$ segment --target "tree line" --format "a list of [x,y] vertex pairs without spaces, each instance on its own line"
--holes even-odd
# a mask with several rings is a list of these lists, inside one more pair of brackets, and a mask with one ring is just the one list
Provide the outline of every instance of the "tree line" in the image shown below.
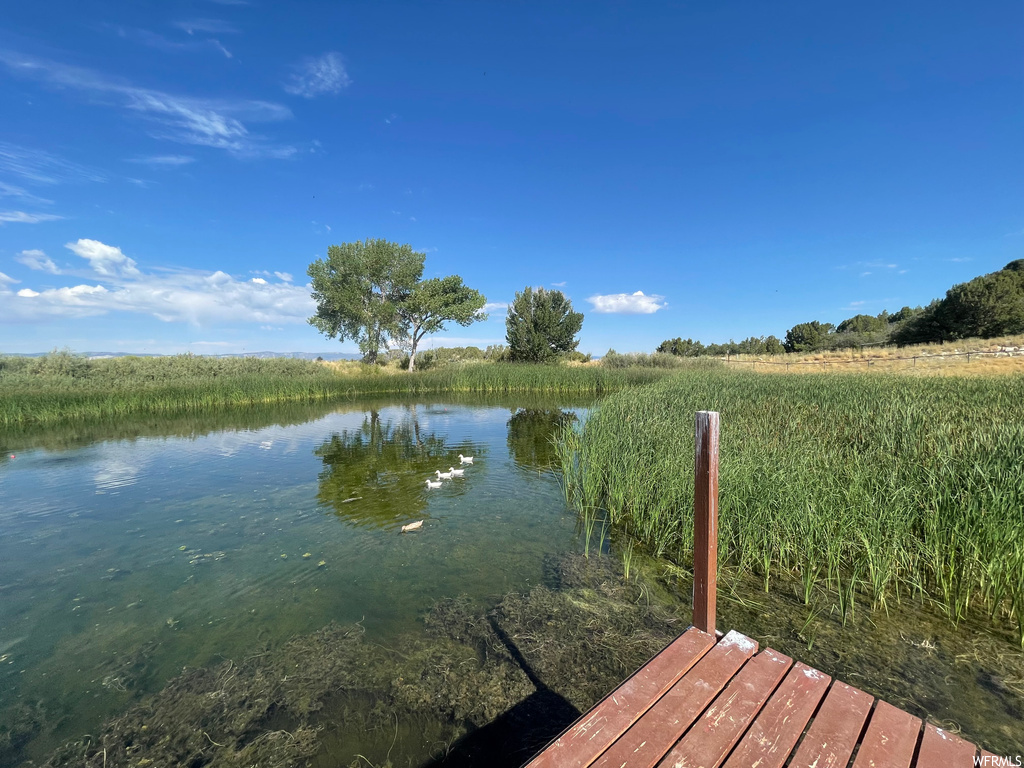
[[[483,311],[487,298],[465,285],[459,275],[423,280],[425,253],[382,239],[369,239],[329,246],[326,258],[314,261],[308,268],[317,313],[307,321],[330,338],[356,341],[366,363],[377,364],[382,354],[407,353],[409,370],[415,370],[417,349],[425,336],[442,331],[450,321],[463,326],[488,318]],[[574,311],[570,300],[559,291],[525,287],[509,306],[506,319],[507,350],[501,351],[501,358],[516,362],[547,362],[575,352],[584,314]]]
[[738,342],[705,345],[698,341],[679,337],[663,341],[655,351],[684,357],[723,356],[734,354],[769,355],[798,352],[804,353],[882,345],[900,346],[951,341],[968,338],[985,338],[1024,333],[1024,258],[1008,264],[1002,269],[953,286],[942,299],[936,299],[926,306],[905,307],[894,313],[883,311],[877,315],[857,314],[836,325],[815,321],[800,323],[789,329],[781,340],[774,336],[748,338]]

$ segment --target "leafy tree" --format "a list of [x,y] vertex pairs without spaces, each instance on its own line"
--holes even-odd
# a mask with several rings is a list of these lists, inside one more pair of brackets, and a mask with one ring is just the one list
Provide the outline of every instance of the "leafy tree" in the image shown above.
[[699,341],[695,341],[689,338],[685,340],[680,337],[662,342],[656,349],[657,353],[667,353],[679,356],[688,357],[695,357],[704,354],[705,349],[703,344]]
[[817,321],[799,324],[787,331],[783,346],[787,352],[802,352],[817,351],[827,348],[830,334],[834,331],[834,326],[830,323],[821,323]]
[[409,296],[422,275],[425,254],[415,251],[408,245],[401,245],[381,239],[368,239],[361,242],[346,243],[328,247],[327,259],[319,259],[310,265],[307,272],[311,279],[317,313],[308,322],[330,338],[356,340],[368,363],[376,363],[379,350],[388,340],[405,336],[404,320],[398,309]]
[[476,321],[487,319],[481,311],[486,301],[482,294],[465,286],[459,276],[453,275],[442,278],[434,278],[419,282],[398,306],[398,313],[408,331],[409,355],[409,371],[414,370],[418,344],[425,335],[443,330],[445,322],[453,321],[465,327]]
[[953,286],[947,293],[937,310],[937,316],[942,326],[943,340],[949,340],[973,337],[986,338],[1024,332],[1024,260],[1017,260],[1009,264],[1002,270],[977,277],[968,282]]
[[877,317],[865,314],[858,314],[841,322],[836,329],[836,333],[857,333],[861,334],[887,330],[888,324],[886,319],[881,316]]
[[522,292],[518,292],[508,310],[506,325],[510,359],[514,361],[547,362],[560,354],[575,350],[579,342],[575,337],[581,328],[584,314],[573,311],[571,302],[559,291],[548,291],[542,288],[535,290],[527,286]]
[[1001,270],[977,277],[968,282],[953,286],[942,300],[936,300],[923,310],[905,308],[891,317],[900,320],[891,335],[891,341],[901,346],[913,344],[929,343],[974,337],[987,338],[1024,332],[1024,259],[1011,262]]

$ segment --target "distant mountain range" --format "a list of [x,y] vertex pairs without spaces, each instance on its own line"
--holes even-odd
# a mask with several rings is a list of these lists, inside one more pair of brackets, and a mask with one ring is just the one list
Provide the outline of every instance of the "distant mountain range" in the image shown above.
[[[355,353],[321,352],[286,352],[261,351],[257,352],[251,352],[227,354],[204,354],[203,357],[226,358],[252,357],[259,358],[288,358],[310,360],[321,358],[328,361],[341,360],[359,360],[362,356]],[[149,357],[169,356],[149,353],[88,351],[81,354],[85,357],[92,359],[124,357],[130,356]],[[36,353],[2,353],[14,356],[37,357],[49,354],[49,352],[40,352]]]

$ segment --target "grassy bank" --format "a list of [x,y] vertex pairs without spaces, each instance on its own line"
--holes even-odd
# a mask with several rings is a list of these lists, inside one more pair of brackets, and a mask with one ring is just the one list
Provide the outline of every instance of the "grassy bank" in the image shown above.
[[343,369],[304,360],[240,358],[223,359],[189,356],[146,358],[134,357],[90,360],[63,352],[39,358],[0,357],[0,428],[91,419],[105,419],[146,414],[177,414],[216,408],[333,400],[364,395],[423,394],[451,392],[510,393],[596,394],[654,381],[666,374],[656,369],[614,370],[581,367],[502,364],[466,364],[414,373],[390,372],[371,366],[352,364]]
[[701,409],[718,410],[722,414],[720,556],[725,563],[759,575],[767,589],[772,578],[796,579],[808,605],[822,592],[842,610],[849,610],[854,593],[867,594],[880,607],[909,594],[933,597],[957,620],[973,608],[985,609],[997,622],[1016,627],[1024,640],[1024,378],[918,378],[872,375],[764,376],[738,371],[686,372],[654,385],[611,395],[603,401],[582,430],[567,430],[561,452],[568,500],[589,517],[606,510],[615,528],[633,537],[655,553],[686,565],[692,556],[693,413]]

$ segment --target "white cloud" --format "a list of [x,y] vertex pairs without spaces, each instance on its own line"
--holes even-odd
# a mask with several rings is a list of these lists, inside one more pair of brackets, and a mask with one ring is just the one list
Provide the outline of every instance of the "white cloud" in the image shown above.
[[508,302],[488,302],[483,306],[482,311],[486,312],[490,312],[501,309],[508,309]]
[[253,278],[252,277],[251,282],[259,285],[267,285],[268,283],[265,279],[257,277],[258,278]]
[[52,260],[46,256],[44,251],[38,249],[22,250],[15,258],[16,261],[34,270],[47,272],[51,274],[61,274],[60,270]]
[[68,243],[64,246],[79,256],[88,260],[92,269],[100,275],[108,277],[127,277],[136,276],[140,274],[135,261],[124,254],[119,247],[107,245],[99,241],[88,239],[80,239],[74,243]]
[[330,52],[318,57],[308,58],[296,66],[290,80],[284,87],[286,92],[307,98],[313,98],[321,95],[338,93],[350,84],[351,80],[345,69],[342,58],[337,52]]
[[600,313],[635,314],[652,314],[667,306],[662,295],[645,295],[641,290],[631,294],[626,293],[593,296],[587,299],[593,306],[594,311]]
[[177,142],[222,149],[242,157],[289,157],[297,151],[293,146],[272,146],[262,137],[251,135],[244,121],[257,122],[279,121],[292,118],[291,110],[282,105],[258,100],[208,99],[179,96],[133,85],[125,81],[109,79],[90,70],[41,59],[0,51],[0,61],[16,72],[87,93],[119,97],[121,107],[149,119],[159,126],[153,136]]
[[276,270],[273,274],[281,280],[285,282],[292,282],[293,276],[289,273],[281,272]]
[[289,324],[304,324],[316,309],[309,287],[237,278],[224,272],[182,270],[148,274],[137,269],[134,262],[118,249],[95,241],[79,240],[71,250],[82,250],[99,275],[97,284],[84,284],[42,289],[23,288],[17,292],[18,300],[5,282],[0,282],[0,322],[43,320],[57,318],[81,318],[119,312],[148,315],[166,322],[187,322],[194,325],[253,323],[278,327]]
[[567,281],[562,281],[560,282],[552,282],[551,285],[557,287],[565,287],[567,283]]
[[64,218],[58,215],[39,213],[30,213],[22,211],[9,211],[0,211],[0,225],[7,223],[38,223],[44,221],[58,220]]
[[21,281],[13,278],[9,276],[2,272],[0,272],[0,284],[7,284],[20,283]]
[[195,158],[183,155],[161,155],[157,156],[152,156],[129,159],[128,162],[143,164],[161,167],[172,167],[185,165],[194,162]]

